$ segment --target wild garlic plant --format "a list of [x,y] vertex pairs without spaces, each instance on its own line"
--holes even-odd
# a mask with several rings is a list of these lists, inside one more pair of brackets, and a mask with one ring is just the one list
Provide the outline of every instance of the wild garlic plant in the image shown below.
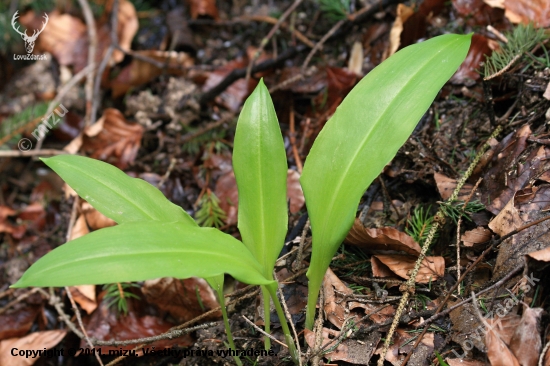
[[[234,142],[233,163],[239,193],[238,224],[242,242],[214,228],[202,228],[181,208],[168,201],[159,190],[142,180],[128,177],[125,173],[106,163],[80,156],[65,155],[41,160],[57,173],[83,198],[100,212],[117,222],[117,226],[101,229],[60,246],[34,263],[13,287],[44,286],[65,286],[134,281],[163,277],[187,278],[192,276],[206,278],[217,292],[223,308],[223,278],[226,273],[245,283],[261,286],[265,306],[266,328],[269,333],[269,299],[273,300],[293,361],[298,362],[298,355],[277,295],[278,284],[273,277],[274,266],[283,245],[287,227],[286,183],[287,163],[283,140],[272,101],[264,83],[261,79],[258,86],[246,101],[239,118]],[[442,87],[465,59],[472,36],[447,34],[404,48],[389,58],[364,77],[347,96],[318,136],[306,160],[301,179],[312,229],[312,256],[307,274],[309,285],[306,327],[312,330],[320,286],[331,260],[353,223],[360,199],[368,187],[407,139]],[[224,319],[231,347],[235,348],[224,308]]]

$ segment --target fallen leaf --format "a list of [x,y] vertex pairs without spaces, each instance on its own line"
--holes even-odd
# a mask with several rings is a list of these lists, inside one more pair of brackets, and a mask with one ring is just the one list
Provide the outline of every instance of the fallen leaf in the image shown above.
[[182,52],[170,52],[154,50],[140,50],[133,53],[138,56],[143,56],[156,61],[167,66],[164,68],[160,68],[150,62],[133,57],[131,62],[121,70],[113,80],[105,82],[106,86],[112,89],[112,94],[115,99],[125,94],[129,90],[149,83],[162,74],[166,74],[174,76],[180,76],[184,75],[189,67],[194,65],[194,60],[188,53]]
[[482,35],[474,34],[471,41],[471,46],[465,59],[453,76],[450,81],[454,84],[463,84],[467,86],[472,86],[481,78],[479,71],[486,58],[492,54],[493,50],[490,46],[490,40]]
[[370,251],[393,251],[404,252],[417,257],[421,251],[419,244],[415,242],[413,238],[406,234],[392,227],[376,228],[365,228],[360,220],[357,217],[353,225],[345,239],[346,242]]
[[87,202],[83,202],[81,206],[81,210],[85,217],[87,223],[89,227],[93,230],[95,230],[116,225],[115,221],[107,217],[98,211],[94,208]]
[[509,345],[510,349],[518,361],[523,366],[537,366],[542,347],[539,325],[543,310],[542,308],[536,308],[524,307],[522,318],[513,335]]
[[28,333],[41,309],[41,306],[24,306],[18,309],[12,309],[0,315],[0,340],[17,337],[21,337]]
[[347,65],[348,70],[354,73],[359,76],[363,75],[362,71],[363,65],[364,56],[363,51],[363,47],[361,43],[356,41],[353,45],[350,53],[350,57],[348,61],[348,67]]
[[[398,328],[395,333],[387,353],[385,359],[395,365],[401,365],[406,353],[411,352],[413,347],[412,339],[418,337],[414,334],[409,333],[404,329]],[[434,333],[428,333],[423,336],[418,347],[413,352],[410,362],[413,365],[419,365],[418,360],[419,356],[424,358],[424,362],[426,358],[426,353],[431,354],[434,348]],[[380,354],[380,346],[376,353],[376,354]]]
[[414,14],[414,8],[400,3],[397,8],[397,15],[395,20],[390,31],[390,49],[389,47],[388,57],[394,54],[398,49],[400,45],[400,40],[403,29],[403,25],[407,20],[408,18]]
[[[167,331],[175,325],[158,317],[147,315],[141,315],[139,311],[135,311],[130,310],[126,316],[120,316],[116,310],[112,310],[106,306],[103,300],[97,310],[93,312],[86,327],[89,337],[104,341],[115,340],[119,341],[145,337],[156,336]],[[166,348],[177,346],[180,347],[189,347],[193,345],[193,341],[191,335],[184,335],[183,337],[161,340],[148,345],[150,350],[153,346],[157,351]],[[108,353],[109,350],[131,350],[136,346],[134,345],[116,347],[108,346],[101,346],[103,352]],[[81,342],[81,347],[88,348],[84,338]],[[143,354],[141,349],[136,352],[138,356]]]
[[485,366],[485,363],[483,362],[478,361],[474,360],[467,360],[460,358],[452,359],[446,358],[445,360],[448,364],[450,366]]
[[474,229],[467,231],[462,235],[461,239],[466,247],[472,247],[478,244],[485,243],[491,239],[492,235],[491,231],[482,227],[478,227]]
[[52,330],[48,331],[36,331],[22,338],[13,338],[0,341],[0,365],[21,366],[29,366],[34,364],[39,358],[14,357],[11,353],[11,350],[15,348],[20,352],[36,350],[47,350],[57,345],[66,335],[66,330]]
[[[369,362],[381,338],[381,334],[375,331],[370,333],[366,338],[359,341],[355,339],[345,339],[340,343],[336,347],[333,351],[324,354],[323,357],[331,361],[342,361],[360,365],[367,365]],[[330,344],[327,348],[331,345],[337,345],[334,341],[336,339],[340,336],[340,332],[332,329],[324,328],[322,330],[322,347],[326,345]],[[304,337],[307,344],[313,349],[315,345],[315,333],[305,328]]]
[[102,160],[114,165],[123,170],[134,161],[141,143],[144,128],[138,124],[132,124],[128,122],[119,110],[112,108],[105,109],[102,117],[94,124],[86,128],[83,134],[78,137],[63,149],[71,153],[75,154],[78,150],[92,158]]
[[[457,180],[436,172],[434,174],[434,178],[439,192],[443,200],[449,199],[456,188],[457,184]],[[457,199],[464,201],[468,198],[473,188],[473,184],[465,183],[459,192]]]
[[294,214],[300,211],[303,206],[305,202],[305,198],[303,192],[299,179],[301,175],[296,171],[288,168],[287,175],[287,198],[290,202],[290,213]]
[[[194,277],[184,280],[169,277],[145,281],[142,287],[142,291],[147,301],[158,306],[162,310],[167,312],[175,318],[180,323],[190,320],[210,310],[219,306],[215,294],[208,284],[204,279]],[[221,311],[210,316],[209,319],[218,319],[221,315]]]
[[353,291],[344,284],[333,272],[330,268],[328,268],[323,279],[324,299],[323,309],[328,320],[340,330],[347,316],[346,303],[344,300],[345,295],[352,295]]
[[[372,268],[374,277],[385,277],[386,272],[382,271],[380,267],[385,267],[398,276],[405,279],[409,279],[409,273],[413,270],[417,258],[412,256],[398,255],[373,255],[371,259]],[[416,283],[428,283],[436,280],[444,275],[445,262],[443,257],[428,257],[424,257],[418,273],[416,277]]]
[[487,356],[490,362],[491,366],[520,366],[519,362],[512,353],[508,347],[505,342],[501,337],[499,332],[496,327],[489,327],[485,335],[485,342],[487,349]]
[[527,256],[535,260],[543,262],[550,262],[550,247],[547,248],[533,252],[527,254]]
[[96,285],[81,285],[75,286],[68,287],[75,302],[79,304],[81,308],[85,310],[87,314],[91,314],[98,306],[96,299]]
[[521,23],[526,24],[533,22],[538,27],[546,27],[550,26],[550,2],[547,0],[504,0],[505,16],[513,23]]

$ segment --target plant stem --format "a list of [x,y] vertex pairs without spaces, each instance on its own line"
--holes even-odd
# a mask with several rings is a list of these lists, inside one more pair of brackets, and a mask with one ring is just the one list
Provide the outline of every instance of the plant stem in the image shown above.
[[[265,324],[264,329],[267,334],[270,334],[270,309],[271,311],[270,305],[271,299],[269,291],[266,286],[261,286],[263,300],[264,308],[264,322]],[[267,350],[271,349],[271,342],[270,338],[266,336],[265,338],[264,336],[264,342],[265,350]]]
[[277,288],[278,284],[274,283],[273,285],[267,285],[265,286],[268,290],[274,303],[280,322],[283,332],[285,336],[286,343],[289,349],[289,352],[295,364],[298,365],[300,356],[297,351],[296,347],[289,328],[287,322],[285,315],[280,302],[277,296]]
[[[232,350],[236,350],[236,349],[232,335],[228,318],[223,291],[223,285],[221,286],[216,286],[215,288],[218,296],[223,318],[224,325],[226,332],[229,344]],[[238,356],[233,356],[235,361],[238,366],[243,366],[242,362]]]

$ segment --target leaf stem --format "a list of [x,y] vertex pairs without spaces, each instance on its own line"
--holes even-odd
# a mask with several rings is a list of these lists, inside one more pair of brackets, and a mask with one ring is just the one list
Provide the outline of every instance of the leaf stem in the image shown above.
[[[265,286],[261,286],[263,300],[264,308],[264,321],[265,325],[264,329],[267,334],[270,334],[270,316],[271,314],[270,301],[271,303],[269,290]],[[264,339],[264,345],[266,350],[272,349],[271,348],[271,341],[269,337],[265,336]]]
[[285,338],[287,344],[289,349],[289,352],[295,364],[298,365],[300,356],[297,351],[296,347],[289,328],[287,322],[285,315],[280,302],[277,296],[277,290],[278,284],[276,283],[265,286],[269,292],[274,303],[280,322]]
[[[236,349],[229,322],[227,312],[223,290],[223,286],[214,286],[217,293],[222,313],[223,320],[228,340],[229,346],[230,344],[231,349],[236,350]],[[233,356],[235,361],[238,366],[243,366],[242,362],[238,355]]]

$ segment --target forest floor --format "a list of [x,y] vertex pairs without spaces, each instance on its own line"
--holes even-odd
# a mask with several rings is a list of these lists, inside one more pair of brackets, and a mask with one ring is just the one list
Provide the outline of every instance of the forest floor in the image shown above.
[[[19,8],[1,5],[6,35],[0,44],[0,297],[0,365],[198,365],[235,364],[226,353],[228,346],[216,295],[203,279],[162,279],[137,282],[55,288],[10,288],[36,260],[65,242],[116,224],[82,199],[38,158],[73,153],[109,162],[129,175],[149,182],[203,226],[213,226],[240,239],[237,223],[238,193],[232,165],[233,140],[239,111],[262,77],[269,88],[279,120],[288,159],[289,228],[281,259],[277,262],[276,275],[300,345],[303,364],[373,365],[378,362],[410,273],[432,226],[439,228],[422,265],[385,357],[385,365],[459,365],[550,365],[546,344],[550,339],[546,280],[550,258],[550,223],[546,212],[550,209],[550,59],[543,27],[550,26],[550,12],[527,1],[428,0],[418,3],[393,0],[163,1],[67,1],[62,8],[46,1]],[[304,328],[308,279],[305,275],[311,254],[311,231],[299,178],[313,141],[344,98],[362,77],[399,49],[445,33],[474,34],[467,58],[449,82],[445,85],[406,143],[364,194],[358,206],[357,219],[326,273],[318,315],[323,315],[322,325],[312,332]],[[226,276],[225,290],[231,326],[237,349],[250,352],[241,358],[244,365],[292,365],[286,346],[273,341],[270,355],[254,355],[264,348],[262,297],[258,286],[247,286]],[[30,61],[16,58],[28,53],[15,28],[41,30],[32,53],[46,56],[44,60]],[[273,338],[285,342],[276,313],[271,313]],[[20,350],[51,350],[40,357],[19,355]],[[448,201],[460,180],[466,178],[456,201]],[[444,212],[444,220],[433,221],[437,210]],[[516,25],[533,20],[534,26]]]

